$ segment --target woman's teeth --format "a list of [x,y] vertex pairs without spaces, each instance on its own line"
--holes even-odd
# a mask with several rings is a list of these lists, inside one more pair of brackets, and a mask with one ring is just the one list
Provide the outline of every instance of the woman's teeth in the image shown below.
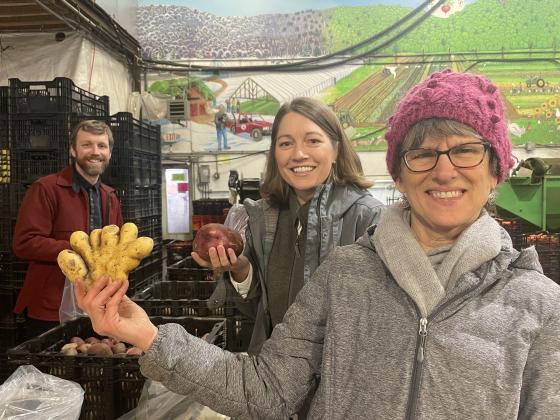
[[303,167],[298,167],[292,168],[292,171],[297,173],[306,172],[312,171],[314,168],[309,166],[301,166]]
[[456,198],[461,196],[462,195],[462,191],[458,190],[454,191],[430,191],[430,195],[436,198]]

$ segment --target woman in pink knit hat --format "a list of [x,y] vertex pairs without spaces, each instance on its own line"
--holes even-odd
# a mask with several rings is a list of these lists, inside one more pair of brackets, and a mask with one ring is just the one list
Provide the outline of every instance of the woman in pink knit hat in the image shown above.
[[78,303],[90,314],[95,330],[143,348],[146,353],[140,360],[141,372],[176,392],[187,394],[222,413],[238,418],[287,419],[311,396],[310,419],[556,419],[560,414],[560,287],[543,275],[535,249],[515,250],[509,236],[483,209],[497,184],[506,178],[513,163],[502,101],[496,87],[484,77],[447,71],[436,73],[411,90],[399,104],[388,129],[388,168],[408,204],[389,207],[361,239],[352,245],[336,248],[315,272],[257,357],[228,353],[186,333],[177,323],[154,327],[142,310],[125,297],[126,285],[98,283],[87,293],[78,286]]

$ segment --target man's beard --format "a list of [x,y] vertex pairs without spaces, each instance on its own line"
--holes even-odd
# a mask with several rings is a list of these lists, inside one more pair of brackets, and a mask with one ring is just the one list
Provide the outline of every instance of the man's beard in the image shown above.
[[76,159],[76,164],[89,176],[97,176],[102,174],[108,166],[109,162],[108,160],[103,161],[98,164],[90,164],[87,158],[82,159]]

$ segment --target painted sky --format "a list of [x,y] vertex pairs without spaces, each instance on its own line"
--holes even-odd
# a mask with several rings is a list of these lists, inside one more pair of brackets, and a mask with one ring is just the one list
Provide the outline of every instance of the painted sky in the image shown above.
[[[139,0],[139,6],[154,5],[171,5],[186,6],[217,15],[224,16],[250,16],[273,13],[293,13],[298,11],[312,9],[321,10],[339,6],[360,6],[377,4],[386,5],[398,5],[410,7],[415,7],[421,4],[425,0],[324,0],[320,1],[316,0],[167,0]],[[464,3],[470,3],[476,0],[468,0]]]

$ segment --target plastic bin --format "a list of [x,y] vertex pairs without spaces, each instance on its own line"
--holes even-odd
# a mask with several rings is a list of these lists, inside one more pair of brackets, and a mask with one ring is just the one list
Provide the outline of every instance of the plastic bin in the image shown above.
[[69,146],[70,133],[72,128],[70,116],[65,114],[52,116],[44,115],[20,115],[11,116],[11,149],[21,149],[25,150],[34,149],[52,149],[67,150]]
[[29,184],[43,176],[60,171],[70,163],[68,147],[64,149],[36,150],[16,150],[12,151],[12,156],[11,163],[12,169],[11,174],[13,183]]
[[51,81],[31,81],[27,82],[16,79],[9,79],[10,87],[10,110],[12,114],[33,113],[74,113],[86,116],[104,116],[108,115],[109,105],[109,100],[108,96],[99,96],[80,88],[75,85],[71,79],[59,77]]
[[[212,269],[202,268],[189,256],[168,267],[167,270],[168,280],[182,282],[188,281],[201,282],[205,281],[215,283],[213,272]],[[202,299],[206,299],[204,296]]]
[[119,199],[124,220],[130,220],[144,217],[161,216],[162,214],[162,206],[161,185],[155,185],[146,188],[133,186],[126,188],[121,186],[117,191],[117,195]]
[[[13,371],[20,365],[31,364],[43,372],[79,383],[85,390],[84,401],[80,419],[97,420],[113,420],[136,406],[142,390],[145,379],[140,373],[137,356],[119,356],[107,357],[91,355],[66,356],[58,351],[74,336],[86,337],[97,336],[93,331],[89,318],[83,317],[63,324],[37,337],[8,350],[6,364],[8,372]],[[200,337],[209,332],[218,324],[222,331],[217,335],[217,344],[224,348],[227,339],[229,324],[222,318],[200,318],[190,317],[174,318],[152,317],[152,322],[157,325],[171,322],[181,324],[191,333]]]

